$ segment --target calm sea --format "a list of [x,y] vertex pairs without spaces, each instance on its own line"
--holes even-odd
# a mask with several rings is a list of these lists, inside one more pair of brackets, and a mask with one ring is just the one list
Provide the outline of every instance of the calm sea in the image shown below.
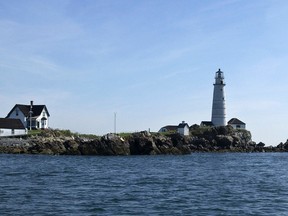
[[288,153],[254,153],[250,154],[240,153],[197,153],[184,156],[133,156],[111,157],[22,155],[0,155],[0,215],[105,215],[217,215],[288,215]]

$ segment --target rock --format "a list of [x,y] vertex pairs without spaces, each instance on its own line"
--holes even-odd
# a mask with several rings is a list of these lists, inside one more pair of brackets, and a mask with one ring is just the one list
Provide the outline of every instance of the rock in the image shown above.
[[222,148],[226,149],[231,148],[232,144],[233,146],[233,141],[234,141],[232,136],[224,135],[217,135],[215,139],[217,143],[216,145],[220,147],[221,148]]
[[100,145],[97,146],[97,151],[102,155],[128,155],[130,154],[130,150],[128,142],[121,138],[122,137],[117,136],[112,139],[108,140],[105,140],[102,136],[101,140]]
[[218,135],[229,135],[233,134],[234,130],[232,126],[230,125],[226,125],[228,126],[224,126],[214,127],[214,128],[217,132]]
[[100,141],[96,139],[88,142],[80,143],[78,148],[82,156],[83,155],[99,155],[98,151],[97,150],[98,145],[100,145]]
[[285,143],[282,145],[284,146],[282,146],[285,151],[287,151],[288,149],[288,138]]
[[63,142],[59,141],[55,141],[49,140],[50,141],[43,142],[39,141],[35,143],[32,146],[28,148],[28,152],[32,154],[43,154],[56,155],[65,154],[66,150],[65,146],[64,146]]
[[152,137],[148,136],[144,136],[146,135],[142,133],[136,133],[131,136],[128,141],[130,146],[130,151],[131,155],[148,155],[159,154],[160,152],[155,143]]
[[78,142],[75,140],[66,140],[63,144],[66,150],[63,154],[72,155],[80,155],[81,153],[79,149],[79,142]]
[[49,154],[70,155],[144,155],[167,154],[189,154],[193,152],[255,152],[288,151],[288,139],[285,143],[281,143],[276,147],[265,147],[265,143],[256,143],[251,140],[251,133],[246,130],[234,130],[231,126],[219,127],[201,127],[197,125],[193,125],[190,129],[191,136],[184,136],[177,133],[172,134],[152,133],[145,131],[129,135],[124,139],[117,135],[111,133],[99,138],[95,138],[83,139],[75,135],[75,139],[69,131],[62,132],[51,130],[45,131],[39,135],[30,137],[26,139],[20,139],[12,138],[6,139],[0,138],[0,153],[7,153]]
[[262,142],[260,142],[255,146],[258,147],[264,147],[266,145]]
[[88,142],[84,142],[79,145],[79,152],[83,155],[130,155],[130,150],[128,142],[123,140],[123,138],[116,136],[110,136],[104,135],[106,136],[101,137],[101,139],[96,139]]
[[154,142],[156,146],[159,151],[159,152],[156,153],[160,154],[173,154],[173,149],[172,151],[173,145],[171,139],[166,136],[162,136],[160,133],[159,135],[155,136]]

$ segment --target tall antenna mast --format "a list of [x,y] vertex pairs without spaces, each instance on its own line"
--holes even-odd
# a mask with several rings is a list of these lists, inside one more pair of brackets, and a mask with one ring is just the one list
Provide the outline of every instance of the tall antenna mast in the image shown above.
[[114,112],[114,134],[116,134],[116,120],[117,114],[118,113]]

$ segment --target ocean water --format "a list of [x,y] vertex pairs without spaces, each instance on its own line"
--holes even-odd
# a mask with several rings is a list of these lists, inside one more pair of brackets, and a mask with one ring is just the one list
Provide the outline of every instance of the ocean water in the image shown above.
[[288,153],[197,153],[183,156],[126,156],[116,157],[84,156],[56,156],[34,155],[0,155],[0,215],[97,215],[206,215],[288,215]]

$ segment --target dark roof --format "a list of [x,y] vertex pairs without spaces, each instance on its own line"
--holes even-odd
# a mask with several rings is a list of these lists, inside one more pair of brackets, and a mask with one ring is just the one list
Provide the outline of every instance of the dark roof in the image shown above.
[[208,126],[214,126],[212,122],[213,121],[203,121],[202,120],[201,125]]
[[20,119],[14,119],[4,118],[0,118],[0,128],[5,129],[25,129],[24,125],[23,124]]
[[168,131],[177,131],[178,127],[179,126],[173,125],[168,125],[166,126],[161,128],[161,129],[164,128]]
[[186,125],[189,129],[189,125],[186,123],[180,123],[178,126],[178,128],[185,128]]
[[[35,117],[40,115],[43,109],[45,109],[46,112],[49,118],[50,115],[46,106],[44,105],[34,105],[32,106],[32,110],[33,112],[32,117]],[[8,114],[7,117],[9,117],[9,116],[14,110],[14,109],[18,107],[23,114],[27,117],[29,116],[30,106],[31,105],[28,105],[16,104],[13,108]]]
[[243,125],[244,124],[245,126],[245,123],[236,118],[232,118],[232,119],[228,121],[229,126],[231,124],[239,124],[237,125],[241,124]]

